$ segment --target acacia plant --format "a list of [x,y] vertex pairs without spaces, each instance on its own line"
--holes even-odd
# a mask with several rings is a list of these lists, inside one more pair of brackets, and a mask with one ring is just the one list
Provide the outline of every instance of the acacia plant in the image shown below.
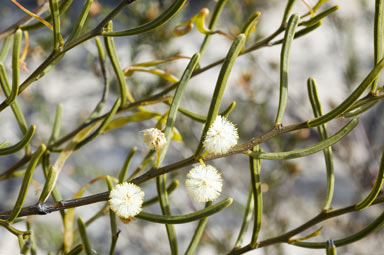
[[[283,122],[290,92],[288,81],[291,46],[301,37],[308,37],[321,26],[323,19],[328,19],[340,7],[328,5],[327,0],[320,0],[312,6],[305,1],[286,0],[285,10],[275,10],[282,13],[280,25],[264,37],[258,33],[257,23],[269,18],[256,10],[235,29],[235,25],[225,21],[226,26],[216,27],[227,5],[233,6],[235,1],[220,0],[206,3],[213,7],[211,15],[206,7],[182,21],[181,14],[187,10],[188,0],[150,1],[121,0],[117,6],[109,10],[93,0],[84,0],[82,10],[73,23],[67,12],[73,0],[44,0],[35,11],[24,8],[21,1],[10,0],[28,15],[0,33],[2,47],[0,52],[1,114],[11,109],[15,119],[1,118],[2,123],[16,120],[23,137],[15,142],[0,141],[0,179],[3,183],[16,183],[18,192],[12,207],[0,212],[0,225],[14,235],[19,244],[21,254],[37,254],[40,245],[34,237],[34,221],[52,213],[62,220],[63,232],[61,243],[54,252],[61,254],[93,254],[94,245],[88,237],[87,228],[100,217],[110,217],[110,232],[103,231],[110,254],[114,254],[118,243],[126,241],[118,236],[123,223],[129,227],[142,221],[163,225],[169,242],[169,254],[196,254],[208,222],[230,208],[234,198],[230,197],[214,201],[226,187],[225,169],[215,169],[215,159],[230,157],[248,161],[249,169],[236,169],[248,173],[250,189],[242,191],[249,197],[243,207],[236,243],[225,245],[231,248],[221,252],[233,255],[284,243],[309,249],[322,249],[327,254],[336,254],[337,248],[359,241],[380,228],[384,222],[384,213],[358,231],[345,233],[344,237],[336,240],[330,235],[321,241],[309,240],[320,235],[321,228],[313,231],[313,227],[332,218],[350,214],[384,202],[384,198],[380,193],[384,178],[384,159],[380,165],[376,179],[367,195],[357,202],[343,208],[333,208],[332,204],[335,188],[335,179],[332,147],[359,125],[359,116],[374,107],[384,96],[378,80],[384,66],[383,51],[383,0],[375,0],[373,68],[359,83],[350,89],[350,94],[328,112],[322,112],[315,81],[308,73],[307,90],[313,118],[290,124]],[[45,79],[72,50],[83,47],[85,43],[96,45],[98,55],[98,72],[103,89],[101,99],[87,117],[67,132],[62,132],[62,107],[58,101],[55,118],[50,135],[37,139],[35,133],[40,127],[39,123],[32,123],[26,113],[28,109],[18,104],[26,100],[22,95],[35,86],[41,86]],[[271,212],[263,210],[262,161],[285,162],[290,159],[303,158],[322,151],[325,159],[324,174],[327,183],[322,207],[316,215],[290,230],[271,236],[263,235],[263,216]],[[230,123],[236,102],[221,108],[228,78],[241,55],[249,55],[268,47],[280,47],[279,82],[278,106],[272,120],[263,124],[270,130],[251,137],[244,137],[242,132],[243,123]],[[66,172],[62,170],[65,164],[104,135],[114,136],[118,130],[127,130],[141,122],[152,123],[144,125],[149,129],[137,133],[149,147],[140,156],[136,152],[143,144],[133,144],[134,139],[125,139],[125,146],[130,149],[120,170],[115,176],[108,170],[92,172],[87,184],[67,197],[61,194],[58,184]],[[209,107],[203,109],[204,116],[180,106],[186,100],[195,100],[184,92],[191,79],[214,68],[220,66],[213,92],[209,97]],[[135,63],[123,68],[114,40],[115,36],[131,38],[128,42],[138,46],[144,40],[160,45],[152,61]],[[161,52],[162,47],[171,40],[179,40],[195,27],[204,36],[199,51],[189,56],[180,56],[175,52]],[[265,144],[275,139],[284,139],[302,129],[318,133],[319,142],[309,141],[304,148],[293,148],[287,151],[280,150],[265,152]],[[173,214],[170,193],[180,194],[179,178],[186,178],[185,188],[195,201],[205,202],[205,207],[185,214]],[[114,30],[112,21],[117,21],[122,12],[132,7],[139,2],[150,2],[142,6],[153,8],[151,13],[144,18],[139,11],[130,13],[142,24],[127,29]],[[205,66],[198,64],[206,55],[211,36],[230,42],[227,54],[220,59]],[[29,42],[41,45],[48,53],[41,62],[29,72],[26,67]],[[175,224],[182,224],[196,222],[194,233],[189,233],[190,241],[185,251],[180,248]],[[176,143],[184,142],[194,152],[178,161],[167,151]],[[96,203],[104,205],[86,220],[75,213],[75,208],[89,206]],[[156,83],[138,84],[132,77],[139,72],[157,76]],[[176,75],[166,67],[181,59],[189,61],[182,73]],[[329,135],[326,124],[346,119],[347,123],[335,133]],[[106,183],[102,192],[86,196],[87,188],[99,181]],[[199,124],[202,128],[194,131],[176,121],[177,117]],[[33,202],[28,194],[31,182],[38,183],[41,189]],[[49,38],[43,41],[33,31],[51,29]],[[295,4],[306,6],[308,13],[291,13]],[[39,183],[32,178],[40,167],[45,179]],[[161,214],[150,213],[145,207],[156,205],[161,208]],[[140,162],[132,172],[129,167],[134,156]],[[145,197],[145,191],[152,189],[158,192],[153,198]],[[100,8],[98,16],[92,14],[94,3]],[[27,71],[26,79],[20,80],[20,70]],[[190,132],[200,133],[197,140]],[[146,34],[151,39],[143,39],[140,34]],[[186,176],[183,169],[192,169]]]

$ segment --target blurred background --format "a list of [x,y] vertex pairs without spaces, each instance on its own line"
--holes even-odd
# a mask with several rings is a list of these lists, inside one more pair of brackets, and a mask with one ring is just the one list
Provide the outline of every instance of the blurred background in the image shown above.
[[[320,11],[337,4],[341,9],[323,20],[322,26],[311,33],[294,41],[291,51],[289,75],[289,98],[283,124],[287,125],[314,118],[307,94],[306,81],[311,76],[317,81],[319,96],[325,113],[339,104],[360,83],[373,67],[373,25],[375,0],[338,1],[329,0]],[[62,136],[70,132],[83,122],[101,98],[103,87],[95,42],[91,40],[70,51],[53,70],[22,93],[18,100],[29,124],[37,124],[37,132],[32,143],[34,147],[49,140],[57,104],[63,105]],[[325,162],[322,152],[305,158],[283,161],[263,161],[261,174],[264,206],[260,240],[276,236],[297,227],[319,213],[323,204],[326,188]],[[261,49],[239,57],[232,71],[222,105],[223,110],[234,100],[238,104],[228,118],[239,127],[240,144],[273,128],[278,103],[279,87],[279,61],[281,45]],[[383,103],[378,103],[373,109],[361,115],[360,123],[354,131],[333,147],[335,170],[335,192],[332,207],[339,208],[358,202],[371,188],[378,171],[383,144]],[[64,199],[70,199],[79,189],[93,178],[107,174],[116,176],[124,163],[124,159],[134,145],[139,148],[130,166],[129,175],[140,165],[148,151],[139,135],[139,131],[157,125],[153,119],[143,122],[130,124],[101,136],[74,153],[66,163],[57,184]],[[210,219],[196,254],[223,254],[232,249],[239,231],[247,199],[250,180],[248,158],[241,154],[209,162],[223,172],[224,186],[220,200],[229,196],[234,198],[233,205]],[[198,52],[204,36],[195,29],[183,37],[173,37],[172,30],[177,24],[195,15],[205,6],[213,11],[216,0],[190,0],[187,5],[175,18],[159,29],[138,36],[114,38],[122,68],[138,63],[180,55],[189,57]],[[273,33],[279,26],[286,2],[278,0],[237,0],[227,2],[217,28],[235,36],[251,14],[261,12],[256,30],[248,40],[247,45]],[[127,225],[119,223],[120,235],[117,244],[117,254],[170,254],[165,226],[137,220]],[[323,225],[322,233],[312,241],[336,240],[357,232],[375,219],[384,209],[383,205],[377,205],[363,211],[329,220],[305,232],[303,236]],[[181,107],[206,116],[220,67],[215,67],[191,79]],[[56,252],[62,244],[63,230],[60,214],[56,212],[45,216],[30,216],[39,252],[44,255],[49,251]],[[114,21],[114,30],[130,28],[156,18],[172,1],[166,0],[137,0],[118,15]],[[163,166],[193,155],[200,138],[202,125],[180,114],[175,123],[183,138],[183,142],[172,142]],[[286,151],[309,146],[320,141],[316,128],[285,134],[260,145],[266,151]],[[51,50],[52,34],[46,27],[30,32],[30,48],[26,62],[29,72],[22,73],[21,82],[47,57]],[[172,213],[176,215],[202,209],[203,205],[193,202],[188,196],[184,187],[185,176],[190,166],[168,174],[168,181],[178,179],[181,185],[170,196]],[[170,83],[150,74],[136,73],[126,79],[134,98],[142,99],[167,87]],[[356,243],[338,249],[340,254],[361,255],[380,255],[384,231],[380,230]],[[98,254],[108,254],[110,242],[109,216],[99,218],[89,226],[88,231],[93,247]],[[200,63],[202,67],[224,57],[232,42],[225,37],[214,34]],[[0,113],[0,141],[16,142],[21,136],[10,108]],[[0,183],[0,210],[8,210],[13,207],[22,179],[14,178]],[[291,255],[302,254],[315,255],[326,254],[321,250],[309,250],[285,244],[280,244],[252,251],[247,254],[286,254]],[[115,0],[95,0],[85,31],[91,29],[121,1]],[[25,14],[10,1],[2,1],[0,8],[0,31],[22,18]],[[72,24],[79,14],[84,1],[75,1],[61,19],[63,35],[68,35]],[[175,225],[181,253],[187,248],[197,223]],[[0,254],[12,254],[19,249],[16,238],[0,227]],[[35,185],[31,187],[25,205],[35,204],[45,179],[39,167],[33,176]],[[179,78],[187,64],[182,58],[159,66]],[[111,84],[105,112],[109,110],[117,96],[118,88],[111,66],[108,62],[108,71]],[[100,203],[75,209],[76,214],[86,220],[92,217],[104,204]],[[4,171],[22,157],[21,153],[0,158],[0,172]],[[147,199],[156,195],[155,180],[142,184]],[[328,130],[331,136],[349,120],[341,119],[329,123]],[[105,183],[101,182],[91,186],[85,196],[108,190]],[[309,10],[302,1],[295,1],[292,13],[306,14]],[[41,0],[17,1],[30,10],[36,8]],[[168,105],[147,106],[149,110],[164,113]],[[156,204],[144,210],[161,214],[160,206]],[[15,226],[23,230],[26,224],[20,223]],[[312,6],[318,1],[306,0]],[[10,57],[5,65],[10,70]],[[250,240],[250,232],[244,244]],[[130,116],[131,111],[121,115]],[[0,94],[1,102],[5,95]]]

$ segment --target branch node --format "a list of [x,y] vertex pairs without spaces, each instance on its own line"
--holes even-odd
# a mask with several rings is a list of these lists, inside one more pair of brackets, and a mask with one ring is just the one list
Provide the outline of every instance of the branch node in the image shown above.
[[49,210],[49,206],[45,205],[47,204],[42,203],[38,203],[37,206],[39,216],[40,215],[45,215],[49,213],[50,212]]

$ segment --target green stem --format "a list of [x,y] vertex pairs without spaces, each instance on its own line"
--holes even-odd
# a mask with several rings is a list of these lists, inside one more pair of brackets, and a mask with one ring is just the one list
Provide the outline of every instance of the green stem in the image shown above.
[[326,250],[327,254],[325,255],[334,255],[338,254],[336,252],[336,247],[333,241],[334,240],[328,240],[327,243]]
[[137,147],[133,147],[130,152],[127,156],[125,160],[124,164],[121,170],[120,171],[118,178],[119,182],[120,183],[124,182],[125,178],[126,180],[126,175],[130,165],[132,159],[137,150]]
[[295,0],[288,0],[285,8],[282,20],[281,25],[280,27],[284,27],[286,26],[286,22],[288,18],[294,3],[295,3]]
[[102,134],[109,124],[121,105],[121,100],[119,99],[117,99],[112,107],[112,108],[106,117],[102,122],[98,128],[90,135],[84,139],[76,145],[76,149],[78,149],[82,147],[84,145],[88,143],[101,134]]
[[[119,234],[119,233],[116,222],[116,217],[114,212],[110,209],[109,210],[110,221],[111,231],[111,243],[110,250],[109,254],[112,255],[114,254],[114,252],[117,242]],[[113,189],[113,185],[111,180],[108,176],[106,179],[106,181],[108,186],[108,190],[111,191]]]
[[[188,117],[196,121],[203,123],[205,123],[207,119],[206,116],[201,115],[190,111],[184,108],[180,107],[178,109],[179,112]],[[220,113],[218,114],[227,117],[233,111],[236,106],[236,102],[234,100],[229,106]],[[171,104],[167,101],[163,103],[165,103],[169,105]]]
[[[157,190],[161,208],[164,217],[172,217],[171,214],[169,203],[168,194],[166,188],[166,174],[159,176],[156,178]],[[178,250],[177,237],[176,235],[174,226],[172,224],[174,223],[168,223],[165,225],[166,229],[170,246],[171,252],[172,255],[174,255],[178,254]]]
[[[200,219],[199,223],[195,231],[191,241],[185,253],[187,255],[194,255],[202,236],[208,220],[208,217],[203,217],[205,218]],[[205,208],[206,208],[212,205],[212,201],[208,201],[205,206]]]
[[241,227],[233,249],[233,250],[237,249],[241,247],[245,236],[247,232],[250,221],[251,221],[254,210],[254,205],[253,186],[251,182],[249,189],[247,202],[245,206],[245,210]]
[[77,221],[78,225],[78,227],[81,239],[84,246],[85,253],[88,255],[93,255],[90,242],[86,231],[86,227],[84,223],[80,217],[79,217]]
[[[169,196],[177,187],[178,187],[179,183],[177,180],[173,180],[169,185],[167,188],[167,192]],[[154,197],[145,201],[144,201],[142,206],[145,207],[153,204],[159,201],[159,197],[157,196],[155,197]]]
[[[249,157],[250,169],[251,175],[252,193],[255,195],[253,196],[254,202],[254,224],[251,241],[250,244],[251,247],[256,247],[257,245],[257,241],[258,237],[261,227],[262,213],[263,207],[263,203],[261,187],[260,170],[261,172],[261,160],[259,159],[255,159],[251,157]],[[262,152],[262,150],[257,146],[253,148],[254,153],[255,152]]]
[[[218,20],[221,14],[224,7],[228,0],[220,0],[216,3],[215,7],[214,12],[213,10],[212,17],[210,23],[208,27],[209,30],[214,31],[216,27]],[[206,34],[206,35],[202,44],[201,45],[199,52],[202,57],[205,53],[212,34]]]
[[32,233],[29,231],[22,231],[15,228],[7,221],[5,220],[0,220],[0,226],[1,226],[5,228],[11,233],[17,236],[23,236],[21,237],[28,236]]
[[70,251],[69,251],[67,255],[77,255],[81,253],[84,249],[84,245],[82,244],[80,244],[76,246]]

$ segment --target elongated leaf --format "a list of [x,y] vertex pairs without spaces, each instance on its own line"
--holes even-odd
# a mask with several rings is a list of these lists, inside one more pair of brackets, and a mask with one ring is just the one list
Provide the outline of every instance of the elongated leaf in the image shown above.
[[[333,241],[336,247],[340,247],[360,240],[380,229],[384,224],[384,213],[383,213],[371,223],[360,231],[345,238]],[[327,242],[293,242],[295,243],[291,243],[296,246],[314,249],[325,249],[327,246]]]
[[335,108],[329,112],[319,117],[309,121],[308,124],[309,127],[315,127],[322,124],[327,122],[337,117],[347,111],[349,107],[355,103],[364,92],[372,83],[377,77],[380,73],[384,67],[384,57],[378,63],[366,77],[357,88],[353,91],[351,95]]
[[159,113],[151,112],[139,112],[130,116],[124,117],[120,117],[115,119],[111,121],[107,127],[106,126],[105,132],[107,132],[111,130],[119,128],[123,126],[128,123],[133,122],[140,122],[142,121],[151,119],[160,115]]
[[88,255],[93,255],[90,242],[86,231],[86,227],[84,223],[80,217],[79,216],[77,223],[78,223],[78,227],[80,234],[81,239],[83,243],[85,252]]
[[[20,128],[24,136],[26,134],[28,129],[26,121],[24,116],[18,103],[16,99],[15,100],[11,105],[11,108],[17,121]],[[6,73],[3,63],[0,63],[0,83],[4,93],[8,99],[10,97],[11,91]]]
[[150,68],[138,66],[131,66],[127,71],[123,71],[126,76],[131,76],[135,71],[142,72],[150,73],[160,77],[161,78],[165,80],[170,82],[175,83],[179,81],[178,78],[171,74],[166,72],[166,71],[159,69]]
[[135,64],[124,69],[124,73],[128,72],[128,70],[132,67],[151,67],[162,64],[177,60],[182,59],[190,59],[190,57],[184,56],[175,56],[165,59],[161,59],[145,62]]
[[10,49],[12,38],[13,40],[13,36],[12,35],[8,35],[10,36],[7,36],[3,43],[2,50],[1,48],[0,55],[0,63],[3,63],[7,56]]
[[[376,0],[375,9],[374,30],[374,64],[378,64],[378,63],[383,56],[383,46],[384,24],[384,1],[382,0]],[[377,89],[378,81],[378,76],[373,83],[371,89],[371,93],[375,93]]]
[[175,15],[178,13],[178,12],[186,2],[188,0],[175,0],[171,6],[158,17],[155,19],[145,24],[132,29],[125,30],[121,31],[109,32],[110,31],[100,33],[104,36],[113,36],[111,37],[120,36],[128,36],[132,35],[139,34],[150,31],[158,27],[159,27],[168,21]]
[[12,55],[12,87],[11,92],[9,96],[6,100],[6,102],[8,105],[14,102],[15,101],[18,94],[19,88],[19,80],[20,52],[20,48],[22,37],[22,30],[18,29],[15,34]]
[[264,152],[255,152],[249,153],[252,157],[270,160],[284,160],[297,158],[307,156],[313,154],[326,148],[334,144],[340,140],[356,127],[358,123],[358,119],[353,119],[345,126],[338,132],[334,135],[325,140],[322,141],[317,144],[307,148],[296,150],[285,152],[274,152],[270,153]]
[[46,146],[44,145],[40,145],[40,146],[33,155],[27,168],[24,175],[23,181],[21,185],[17,200],[12,210],[8,219],[9,222],[13,222],[16,219],[20,212],[24,203],[26,197],[30,182],[31,182],[33,173],[35,168],[37,165],[40,158],[46,150]]
[[296,13],[290,17],[288,22],[288,26],[285,34],[280,58],[280,86],[279,103],[278,110],[275,122],[275,127],[281,124],[285,110],[288,97],[288,76],[289,62],[290,50],[293,39],[294,39],[295,31],[299,21],[299,17]]
[[381,191],[384,181],[384,152],[383,150],[380,166],[379,171],[377,176],[376,181],[371,191],[363,200],[356,204],[356,208],[359,210],[362,210],[366,208],[372,204],[377,197]]
[[34,134],[36,129],[36,127],[35,125],[31,125],[31,126],[26,133],[22,139],[17,143],[15,145],[0,149],[0,156],[2,155],[11,154],[16,152],[20,150],[27,145],[28,145]]
[[65,44],[65,45],[69,43],[75,39],[79,34],[82,30],[86,21],[90,10],[93,3],[93,0],[87,0],[85,3],[81,13],[78,19],[77,18],[77,23],[71,28],[73,29]]
[[[112,37],[104,37],[104,43],[107,50],[108,56],[112,64],[119,86],[120,92],[121,105],[123,108],[126,104],[127,98],[131,103],[135,101],[129,90],[122,70],[121,67],[117,53],[116,48],[114,41]],[[113,30],[113,26],[112,21],[110,21],[107,27],[107,31],[111,31]]]
[[53,25],[54,45],[54,49],[56,50],[60,49],[58,48],[63,45],[63,40],[61,40],[60,27],[60,17],[58,0],[49,0],[49,2],[50,10],[53,21]]
[[298,25],[310,26],[314,25],[320,21],[325,17],[331,14],[339,9],[339,7],[340,6],[336,5],[318,14],[307,21],[302,22]]
[[232,198],[227,198],[215,204],[203,209],[193,213],[177,216],[172,216],[156,215],[148,213],[142,212],[136,216],[134,217],[141,219],[152,222],[155,222],[165,224],[181,224],[190,222],[198,220],[202,218],[207,217],[216,213],[228,207],[232,204],[233,200]]
[[159,166],[165,157],[168,149],[171,138],[172,132],[176,119],[181,100],[183,96],[186,87],[193,72],[197,66],[200,58],[200,54],[196,53],[191,59],[182,76],[179,85],[176,90],[172,100],[164,132],[167,143],[162,150],[160,150],[159,158],[158,162]]
[[195,153],[196,158],[197,156],[198,158],[203,150],[203,143],[207,132],[210,127],[214,122],[218,114],[225,89],[226,85],[228,79],[233,66],[236,59],[240,53],[244,46],[245,40],[246,38],[244,34],[239,34],[236,38],[232,44],[225,59],[219,74],[210,106],[207,116],[207,120],[201,136],[199,144]]
[[[332,148],[328,147],[323,150],[326,165],[327,183],[327,188],[325,201],[323,207],[324,210],[327,210],[331,208],[331,204],[334,192],[334,174],[333,157]],[[318,97],[316,85],[314,78],[308,78],[307,85],[308,93],[311,104],[315,117],[318,117],[322,115],[322,110],[320,101]],[[328,137],[328,133],[327,129],[326,124],[321,124],[323,125],[318,126],[318,131],[320,135],[321,140],[326,140]]]

